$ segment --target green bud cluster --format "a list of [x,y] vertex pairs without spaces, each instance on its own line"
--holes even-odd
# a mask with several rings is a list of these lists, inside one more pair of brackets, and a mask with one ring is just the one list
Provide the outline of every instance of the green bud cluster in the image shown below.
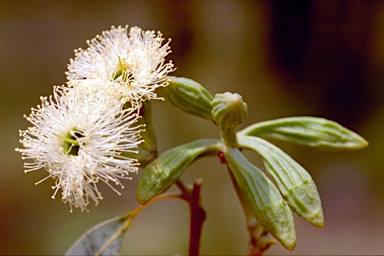
[[[165,89],[167,99],[183,111],[214,121],[220,131],[221,140],[209,139],[202,139],[185,144],[166,151],[146,167],[139,182],[137,194],[139,202],[144,204],[164,192],[178,180],[186,169],[197,159],[206,155],[219,155],[229,168],[232,179],[242,205],[247,214],[251,214],[263,228],[280,241],[282,245],[291,251],[295,247],[296,241],[295,227],[291,209],[301,217],[317,227],[324,227],[324,219],[320,197],[315,184],[310,175],[302,166],[280,149],[261,137],[272,138],[312,148],[330,150],[348,150],[364,148],[368,145],[365,139],[337,123],[322,118],[308,117],[292,117],[257,123],[237,132],[237,127],[243,122],[247,115],[247,105],[239,94],[229,92],[217,94],[213,97],[204,87],[192,80],[184,78],[170,77],[170,83]],[[265,169],[269,177],[262,171],[247,160],[241,151],[245,149],[252,150],[262,157]]]

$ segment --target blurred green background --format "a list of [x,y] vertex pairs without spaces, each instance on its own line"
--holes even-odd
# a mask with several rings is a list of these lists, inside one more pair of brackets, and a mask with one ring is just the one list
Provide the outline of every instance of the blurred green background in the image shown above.
[[[384,218],[383,182],[384,174],[384,104],[384,1],[349,0],[267,1],[234,1],[227,0],[169,1],[0,1],[0,120],[3,146],[0,152],[0,254],[29,254],[44,255],[63,254],[84,231],[103,220],[125,213],[137,205],[135,194],[137,178],[127,183],[121,197],[106,187],[101,188],[105,198],[98,207],[89,206],[90,213],[69,212],[69,206],[51,198],[53,180],[46,181],[37,186],[33,184],[47,175],[42,170],[24,175],[21,157],[13,148],[20,147],[18,130],[24,130],[29,126],[22,116],[39,103],[39,96],[52,94],[52,86],[66,83],[65,71],[74,49],[87,47],[85,41],[115,25],[139,26],[144,29],[160,30],[166,38],[171,38],[172,54],[168,57],[173,60],[177,68],[173,75],[189,77],[201,83],[213,94],[228,91],[240,93],[248,104],[249,115],[242,127],[255,122],[289,116],[310,115],[332,119],[364,136],[371,143],[367,150],[337,153],[319,152],[277,143],[312,174],[322,198],[325,217],[325,229],[318,229],[296,217],[298,243],[294,252],[289,252],[279,244],[267,251],[269,255],[384,254]],[[201,254],[220,255],[245,254],[248,240],[243,213],[225,168],[214,158],[206,158],[199,161],[186,171],[185,180],[191,182],[196,178],[203,177],[203,204],[208,213],[203,232]],[[183,201],[168,200],[150,206],[139,215],[128,232],[123,254],[187,254],[189,222],[188,207]],[[158,101],[153,104],[160,151],[202,137],[218,137],[218,132],[212,123],[184,113],[165,102]],[[256,154],[248,154],[249,158],[257,162]]]

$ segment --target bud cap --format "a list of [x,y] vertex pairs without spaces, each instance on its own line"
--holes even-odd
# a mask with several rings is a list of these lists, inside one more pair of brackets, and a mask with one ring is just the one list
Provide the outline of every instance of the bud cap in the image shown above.
[[212,117],[219,127],[226,129],[234,129],[243,122],[247,115],[247,104],[243,100],[241,95],[234,93],[227,92],[225,93],[215,95],[215,99],[211,102],[212,108],[213,106],[212,113]]

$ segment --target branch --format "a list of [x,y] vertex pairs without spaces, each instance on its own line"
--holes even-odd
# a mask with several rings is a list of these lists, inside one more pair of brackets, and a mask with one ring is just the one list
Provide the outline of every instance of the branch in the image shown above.
[[202,208],[201,203],[201,199],[200,195],[202,183],[202,179],[199,179],[194,182],[193,188],[188,187],[180,180],[177,181],[176,184],[182,192],[182,198],[186,200],[189,204],[190,212],[190,233],[189,256],[198,256],[199,254],[200,243],[202,228],[203,223],[206,217],[206,211]]

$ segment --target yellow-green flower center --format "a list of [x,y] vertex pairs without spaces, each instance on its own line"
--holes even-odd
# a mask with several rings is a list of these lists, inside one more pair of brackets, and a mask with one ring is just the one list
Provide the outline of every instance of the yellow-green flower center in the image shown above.
[[68,132],[65,137],[56,134],[54,135],[65,141],[64,142],[63,149],[65,154],[68,156],[77,156],[79,152],[80,146],[80,142],[79,144],[78,139],[84,137],[83,133],[78,130],[75,127],[74,129]]
[[132,69],[130,65],[124,60],[121,60],[120,55],[118,58],[119,62],[117,66],[113,75],[112,80],[115,80],[121,77],[122,81],[127,82],[128,82],[133,78],[132,75]]

